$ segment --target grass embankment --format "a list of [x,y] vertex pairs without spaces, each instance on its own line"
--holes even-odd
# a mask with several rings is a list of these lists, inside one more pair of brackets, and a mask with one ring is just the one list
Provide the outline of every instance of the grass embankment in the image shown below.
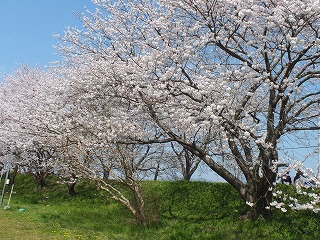
[[[0,211],[0,239],[119,239],[142,240],[179,239],[183,240],[194,239],[235,239],[239,240],[244,239],[300,239],[320,239],[320,215],[310,212],[299,212],[289,211],[288,213],[276,212],[271,219],[266,220],[262,219],[251,221],[244,221],[239,219],[245,208],[237,193],[228,185],[224,183],[187,182],[183,181],[171,182],[172,181],[144,182],[144,188],[148,213],[148,224],[144,227],[137,225],[134,218],[125,208],[111,200],[105,199],[98,194],[93,186],[83,181],[79,182],[76,187],[78,193],[77,197],[69,197],[65,186],[57,184],[55,180],[51,179],[46,190],[42,192],[35,191],[35,186],[31,177],[27,175],[18,175],[15,184],[14,192],[9,209],[4,210],[3,206],[7,205],[8,193]],[[18,212],[23,208],[25,212]]]

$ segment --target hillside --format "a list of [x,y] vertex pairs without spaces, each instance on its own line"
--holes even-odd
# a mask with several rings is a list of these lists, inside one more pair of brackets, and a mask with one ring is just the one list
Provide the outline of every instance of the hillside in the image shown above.
[[152,240],[157,239],[179,239],[183,240],[194,239],[269,239],[320,239],[320,216],[311,212],[295,212],[291,211],[286,214],[276,211],[271,219],[266,220],[262,219],[247,221],[238,219],[244,211],[245,207],[238,195],[228,184],[220,183],[173,181],[152,181],[144,182],[144,186],[148,218],[148,224],[144,227],[137,225],[135,220],[125,208],[111,200],[103,197],[96,191],[95,187],[82,180],[76,185],[77,197],[68,197],[66,186],[57,184],[55,178],[51,178],[45,191],[37,192],[32,178],[28,175],[18,175],[15,184],[9,209],[3,209],[8,200],[8,193],[0,210],[0,219],[1,239],[138,239]]

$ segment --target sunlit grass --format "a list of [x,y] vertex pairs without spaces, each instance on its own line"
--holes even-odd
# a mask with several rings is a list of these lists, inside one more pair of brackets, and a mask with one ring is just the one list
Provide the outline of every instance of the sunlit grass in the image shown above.
[[[0,211],[1,239],[115,239],[152,240],[179,239],[183,240],[206,239],[234,239],[238,240],[245,239],[320,239],[320,215],[310,212],[301,212],[289,211],[285,214],[277,210],[271,219],[260,219],[252,221],[244,221],[239,219],[246,207],[235,191],[228,185],[224,183],[191,182],[181,181],[154,181],[144,182],[143,187],[145,193],[147,212],[147,226],[139,226],[128,210],[114,201],[102,197],[91,184],[82,180],[77,184],[76,189],[78,193],[76,197],[68,197],[66,186],[57,184],[55,178],[51,177],[45,191],[37,192],[32,178],[27,175],[18,175],[15,184],[14,192],[9,209],[4,210],[2,205]],[[4,206],[9,198],[7,193]],[[18,212],[23,208],[25,212]]]

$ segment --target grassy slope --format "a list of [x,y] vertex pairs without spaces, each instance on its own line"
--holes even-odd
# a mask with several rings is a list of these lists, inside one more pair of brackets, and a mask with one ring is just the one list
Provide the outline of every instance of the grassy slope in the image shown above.
[[[2,205],[0,211],[0,233],[1,239],[111,239],[179,239],[183,240],[192,239],[269,239],[320,239],[320,216],[310,212],[290,212],[286,214],[275,212],[273,218],[268,220],[261,219],[253,221],[243,221],[238,219],[246,208],[237,194],[229,185],[221,183],[187,182],[182,181],[176,182],[145,182],[144,186],[148,213],[148,225],[144,227],[138,226],[133,218],[126,209],[110,200],[105,199],[96,193],[95,188],[84,182],[80,182],[77,186],[78,195],[73,198],[67,196],[65,186],[56,184],[54,180],[49,181],[47,190],[41,193],[34,191],[34,183],[30,176],[21,175],[17,177],[10,209],[4,210]],[[25,213],[17,211],[22,208],[26,209]],[[8,204],[6,198],[4,205]]]

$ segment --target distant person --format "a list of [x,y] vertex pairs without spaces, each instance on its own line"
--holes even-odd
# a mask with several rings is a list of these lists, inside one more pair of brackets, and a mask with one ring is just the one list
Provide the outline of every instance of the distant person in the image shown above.
[[300,187],[309,188],[307,187],[312,187],[316,184],[315,183],[312,179],[308,179],[304,176],[302,171],[298,170],[294,178],[294,184],[296,185],[300,185]]
[[306,188],[311,187],[311,184],[305,180],[303,173],[300,169],[298,169],[296,174],[294,178],[294,184],[296,187],[296,189],[298,193],[302,193],[302,188]]
[[281,176],[281,182],[282,184],[286,183],[291,184],[292,182],[292,180],[289,174],[289,172],[286,172],[285,174]]
[[294,182],[295,184],[297,180],[298,181],[301,177],[302,175],[303,177],[303,174],[299,168],[294,178]]

